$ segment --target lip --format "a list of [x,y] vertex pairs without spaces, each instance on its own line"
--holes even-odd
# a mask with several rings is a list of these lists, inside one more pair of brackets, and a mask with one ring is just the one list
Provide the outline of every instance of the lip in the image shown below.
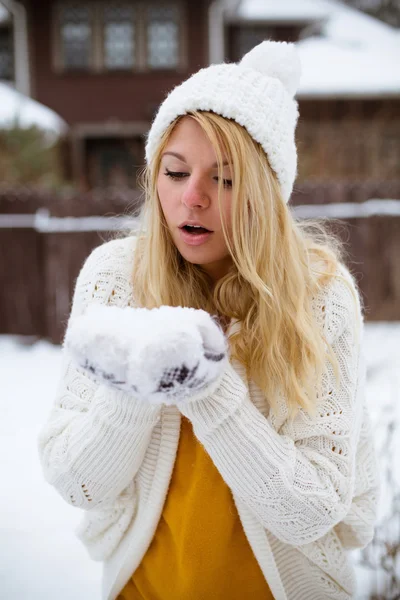
[[[207,242],[214,232],[210,231],[205,233],[193,234],[186,232],[184,229],[180,228],[179,229],[180,236],[184,243],[190,246],[199,246]],[[188,222],[184,224],[189,224]]]
[[182,229],[185,225],[192,226],[197,226],[202,227],[206,229],[210,232],[212,233],[212,230],[211,230],[202,223],[198,221],[190,220],[180,223],[179,228]]

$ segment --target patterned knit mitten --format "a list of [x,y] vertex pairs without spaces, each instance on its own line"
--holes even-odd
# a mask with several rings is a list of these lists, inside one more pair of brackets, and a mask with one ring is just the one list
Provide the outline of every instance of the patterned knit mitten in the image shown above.
[[165,306],[155,309],[133,308],[129,307],[123,308],[98,305],[90,305],[84,314],[74,319],[69,325],[65,339],[65,346],[75,363],[93,378],[104,384],[127,392],[155,404],[174,404],[178,401],[208,393],[218,381],[228,364],[226,339],[221,328],[206,311],[189,308]]

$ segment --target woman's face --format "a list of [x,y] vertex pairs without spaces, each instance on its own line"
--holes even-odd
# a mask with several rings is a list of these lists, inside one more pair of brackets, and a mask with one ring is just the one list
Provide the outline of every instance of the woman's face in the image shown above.
[[[157,180],[158,195],[166,221],[176,247],[184,259],[191,263],[199,265],[216,281],[227,273],[232,260],[224,239],[218,203],[218,177],[217,158],[211,144],[199,124],[192,117],[184,117],[175,127],[164,151]],[[230,233],[231,213],[232,178],[230,166],[224,158],[223,178],[224,188],[222,199],[222,210],[228,230]]]

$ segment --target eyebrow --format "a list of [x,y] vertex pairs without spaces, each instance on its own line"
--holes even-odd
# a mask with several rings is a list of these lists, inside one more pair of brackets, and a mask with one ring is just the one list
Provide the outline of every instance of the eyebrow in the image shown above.
[[[170,151],[165,151],[162,156],[170,155],[175,157],[184,162],[187,164],[184,156],[176,152]],[[229,166],[231,163],[229,161],[225,160],[222,164],[222,166]],[[218,167],[218,162],[215,162],[212,166],[211,168],[215,168]]]

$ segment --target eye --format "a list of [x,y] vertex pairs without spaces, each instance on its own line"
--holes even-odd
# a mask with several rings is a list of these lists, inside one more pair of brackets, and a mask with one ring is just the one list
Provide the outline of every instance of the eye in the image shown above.
[[[226,188],[232,188],[232,180],[230,179],[223,179],[223,187]],[[214,180],[218,182],[219,178],[218,177],[214,177]]]
[[165,175],[173,180],[178,180],[188,176],[188,173],[181,172],[177,172],[169,171],[166,167],[166,170],[164,174]]

